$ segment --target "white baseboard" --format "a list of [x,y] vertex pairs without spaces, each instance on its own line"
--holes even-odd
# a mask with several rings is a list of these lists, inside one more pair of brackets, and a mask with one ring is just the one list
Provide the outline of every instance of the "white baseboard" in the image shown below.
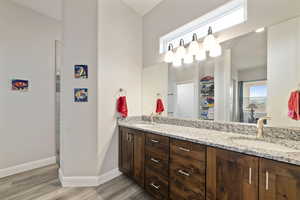
[[13,175],[28,171],[39,168],[44,167],[53,164],[57,163],[56,162],[56,156],[40,160],[30,162],[15,166],[3,169],[0,169],[0,178],[2,178]]
[[118,168],[114,169],[98,177],[98,185],[100,185],[105,183],[121,175],[122,173],[120,172]]
[[59,178],[61,183],[63,187],[91,187],[98,186],[115,178],[122,174],[121,173],[119,170],[120,169],[114,169],[100,176],[85,176],[69,177],[65,177],[61,169],[59,169]]
[[96,176],[80,176],[68,177],[64,176],[62,171],[63,170],[59,169],[59,178],[61,183],[63,187],[90,187],[97,186],[98,184],[98,177]]

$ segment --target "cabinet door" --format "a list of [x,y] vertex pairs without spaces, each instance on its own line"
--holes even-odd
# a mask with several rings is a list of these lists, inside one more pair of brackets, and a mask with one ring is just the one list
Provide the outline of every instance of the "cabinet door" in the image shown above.
[[300,200],[300,167],[292,165],[286,164],[264,159],[261,159],[260,164],[260,199],[263,200]]
[[143,133],[138,132],[137,134],[134,134],[134,156],[134,164],[133,175],[134,179],[140,186],[144,187],[144,174],[145,152],[144,148],[145,144],[145,137]]
[[120,171],[121,171],[127,175],[131,176],[133,171],[133,146],[133,139],[132,134],[130,134],[128,129],[126,128],[120,128],[119,133],[119,156],[120,156],[119,161],[119,165]]
[[258,200],[258,172],[259,160],[258,158],[228,151],[212,148],[207,148],[207,200]]

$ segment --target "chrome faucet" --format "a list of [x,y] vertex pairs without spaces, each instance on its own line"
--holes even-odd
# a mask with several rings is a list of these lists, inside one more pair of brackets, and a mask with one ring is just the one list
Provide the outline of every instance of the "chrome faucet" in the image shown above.
[[271,117],[264,117],[260,118],[257,122],[257,133],[256,137],[260,139],[264,137],[264,133],[263,131],[264,125],[264,121],[267,120],[271,120]]
[[154,121],[155,113],[151,113],[150,118],[151,125],[152,124],[154,124]]

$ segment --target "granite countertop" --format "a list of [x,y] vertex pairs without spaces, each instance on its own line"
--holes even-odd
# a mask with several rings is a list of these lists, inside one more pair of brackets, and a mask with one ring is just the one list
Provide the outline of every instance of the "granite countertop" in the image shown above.
[[284,139],[270,138],[264,138],[263,140],[259,140],[254,136],[229,132],[225,132],[213,130],[205,129],[195,128],[165,124],[158,123],[152,124],[146,121],[138,120],[121,120],[117,122],[121,126],[134,129],[169,137],[172,138],[184,140],[196,143],[214,147],[260,157],[270,159],[300,166],[300,141],[296,141]]

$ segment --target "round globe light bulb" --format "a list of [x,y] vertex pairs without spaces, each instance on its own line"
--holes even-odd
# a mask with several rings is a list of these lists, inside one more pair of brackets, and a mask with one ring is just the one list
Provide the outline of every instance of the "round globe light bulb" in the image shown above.
[[189,54],[186,54],[185,58],[184,56],[184,62],[185,64],[189,64],[193,63],[194,59],[193,60],[193,55]]
[[215,46],[217,45],[217,41],[215,37],[211,34],[207,36],[206,36],[204,40],[203,45],[205,51],[211,51],[214,47]]
[[176,57],[175,57],[172,64],[173,64],[174,67],[180,67],[182,64],[182,59],[180,59]]
[[202,48],[202,51],[201,49],[197,55],[196,53],[195,59],[198,61],[202,61],[206,60],[207,56],[206,58],[206,50],[205,52]]
[[209,56],[215,58],[213,57],[218,57],[222,55],[222,48],[220,44],[215,45],[212,49],[211,51],[210,49],[210,53]]
[[169,51],[165,53],[164,61],[167,63],[172,63],[174,59],[174,54],[172,50]]
[[197,41],[192,41],[189,46],[188,51],[189,54],[193,56],[198,54],[200,50],[200,49],[199,45]]
[[176,52],[176,56],[177,58],[175,59],[183,59],[184,58],[186,54],[186,50],[184,46],[179,46]]

